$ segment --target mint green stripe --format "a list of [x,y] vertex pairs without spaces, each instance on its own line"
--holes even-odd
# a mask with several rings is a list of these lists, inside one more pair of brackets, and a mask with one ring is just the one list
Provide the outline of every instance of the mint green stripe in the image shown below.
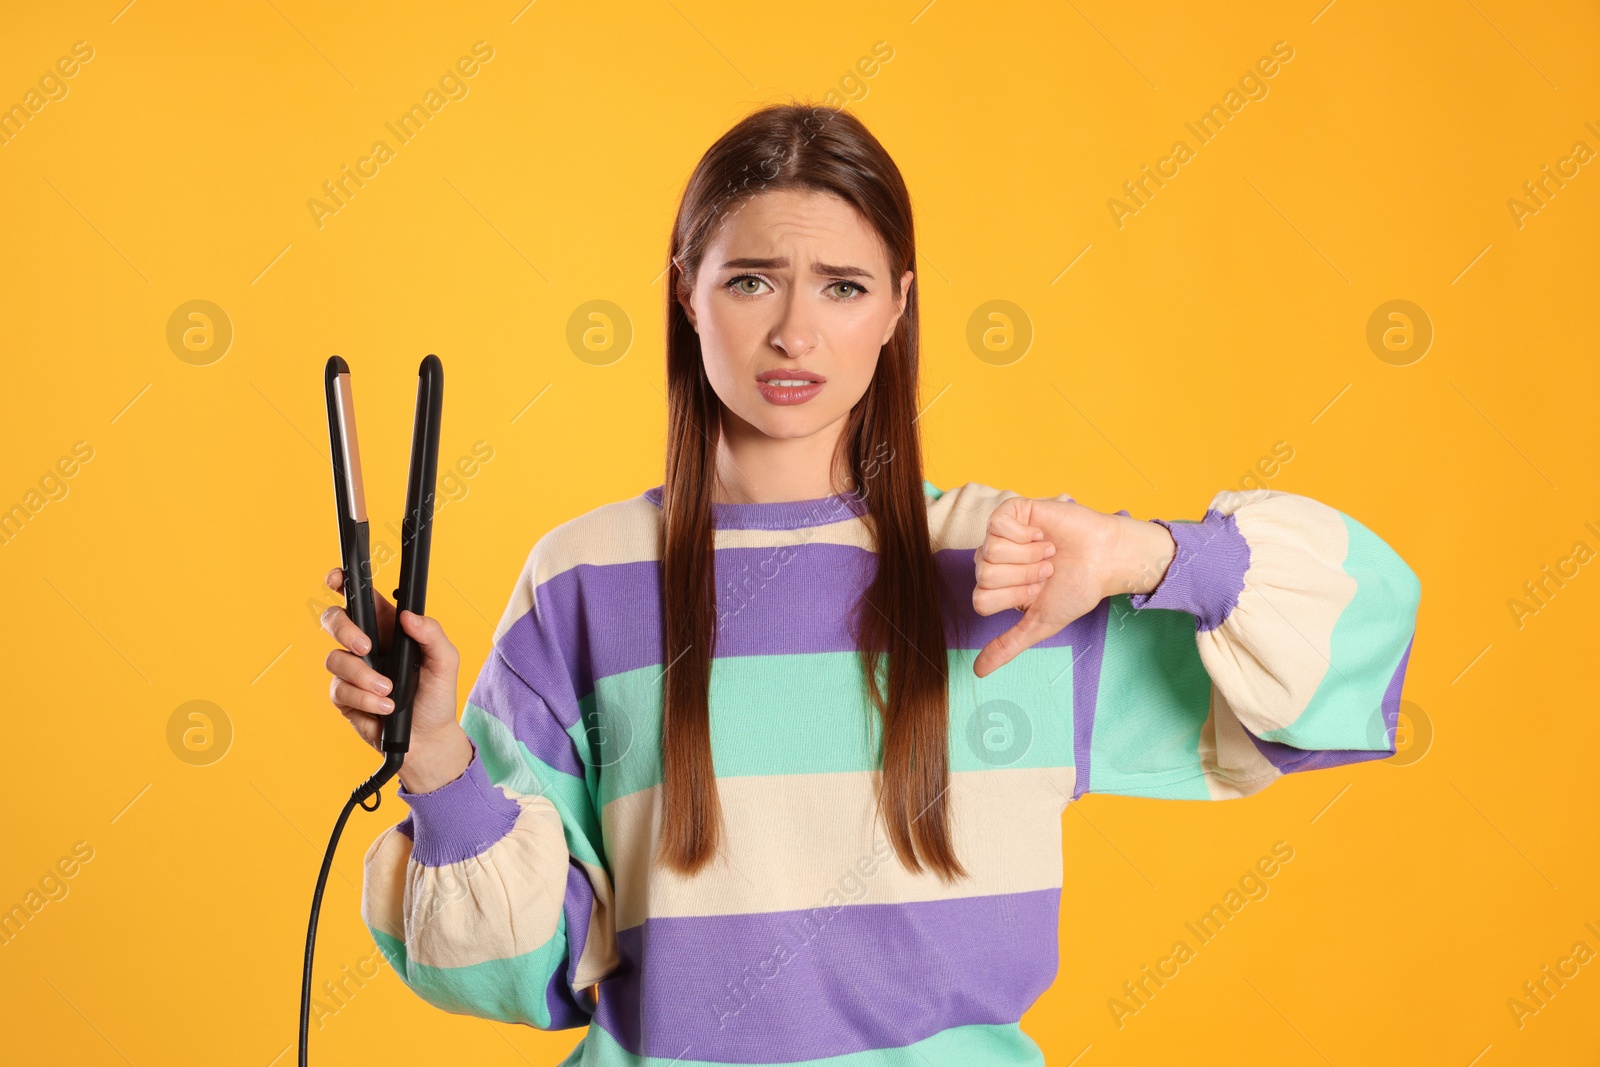
[[[533,754],[524,743],[513,736],[509,725],[468,700],[461,722],[464,730],[476,745],[491,781],[524,795],[542,795],[548,797],[561,814],[568,850],[576,857],[603,869],[606,865],[595,850],[602,837],[592,786],[584,780],[553,768]],[[587,772],[592,776],[595,770],[591,766]]]
[[1095,786],[1094,791],[1101,793],[1130,795],[1156,799],[1191,800],[1211,800],[1212,796],[1203,771],[1197,763],[1194,768],[1187,768],[1159,778],[1143,778],[1125,782],[1117,788]]
[[[1198,743],[1209,709],[1211,681],[1199,656],[1194,615],[1179,611],[1139,611],[1132,608],[1128,593],[1110,596],[1108,627],[1092,735],[1088,789],[1094,791],[1170,796],[1171,792],[1152,794],[1149,790],[1171,786],[1203,774]],[[1197,800],[1206,797],[1203,780],[1188,785]]]
[[1390,546],[1353,518],[1343,514],[1349,546],[1342,569],[1358,582],[1356,593],[1336,621],[1330,640],[1330,664],[1307,706],[1291,725],[1262,733],[1262,737],[1304,749],[1382,750],[1390,747],[1380,705],[1414,628],[1421,587],[1418,577]]
[[[717,777],[859,772],[881,767],[881,724],[865,693],[860,654],[853,652],[724,657],[713,660],[711,684],[712,749]],[[1034,647],[981,680],[971,673],[977,650],[949,650],[949,746],[951,771],[1071,766],[1072,760],[1072,649]],[[601,678],[595,689],[608,737],[608,762],[600,776],[600,805],[661,783],[661,685],[658,665]]]
[[[900,1048],[867,1051],[803,1061],[786,1061],[787,1067],[977,1067],[984,1064],[1001,1063],[1018,1067],[1044,1067],[1045,1061],[1040,1047],[1015,1024],[956,1026],[926,1039]],[[586,1036],[557,1067],[739,1067],[726,1062],[679,1058],[640,1057],[625,1050],[601,1026],[591,1024]]]
[[924,479],[923,486],[925,494],[932,500],[937,500],[942,496],[944,491],[938,488],[930,481]]
[[395,964],[405,984],[424,999],[445,1011],[504,1021],[522,1022],[547,1030],[551,1022],[545,991],[551,978],[565,963],[567,956],[565,913],[561,913],[555,934],[544,946],[518,956],[452,968],[439,968],[417,964],[407,958],[403,944],[392,936],[369,927],[376,943]]

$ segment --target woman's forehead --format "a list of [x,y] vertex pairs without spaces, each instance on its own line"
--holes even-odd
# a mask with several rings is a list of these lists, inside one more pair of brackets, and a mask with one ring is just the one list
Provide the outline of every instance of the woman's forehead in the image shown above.
[[797,257],[800,269],[828,273],[827,266],[881,267],[885,256],[877,234],[852,204],[835,195],[817,191],[780,190],[758,194],[722,220],[707,247],[706,262],[714,271],[752,261],[790,260],[782,266],[772,264],[765,269],[794,269]]

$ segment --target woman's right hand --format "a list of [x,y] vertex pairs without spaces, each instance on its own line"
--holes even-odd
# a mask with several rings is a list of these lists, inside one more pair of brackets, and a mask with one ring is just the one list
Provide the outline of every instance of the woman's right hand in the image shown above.
[[[458,778],[472,760],[472,746],[457,719],[458,653],[435,619],[402,610],[399,620],[406,634],[416,641],[422,656],[413,711],[411,741],[399,776],[408,793],[427,793]],[[393,712],[392,681],[367,665],[361,657],[370,651],[370,641],[341,606],[330,606],[321,616],[322,625],[342,647],[330,651],[325,664],[332,676],[329,699],[364,740],[380,751],[383,717]],[[396,609],[381,593],[373,592],[379,633],[384,642],[379,650],[387,654]],[[325,580],[335,592],[343,592],[343,569],[334,568]]]

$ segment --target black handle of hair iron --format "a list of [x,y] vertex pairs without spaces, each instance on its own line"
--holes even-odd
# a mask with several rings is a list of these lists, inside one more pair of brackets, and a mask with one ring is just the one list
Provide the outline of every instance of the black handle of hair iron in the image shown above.
[[403,754],[408,751],[421,656],[419,645],[399,626],[399,611],[404,610],[424,615],[437,473],[437,460],[442,404],[443,371],[438,357],[430,354],[422,362],[419,373],[405,516],[402,527],[400,583],[394,594],[396,613],[394,632],[385,673],[394,685],[394,710],[383,719],[382,748],[386,754]]
[[372,643],[363,660],[391,680],[394,710],[383,717],[380,746],[384,754],[383,765],[351,793],[335,823],[314,889],[305,947],[299,1027],[299,1066],[307,1067],[309,1020],[315,938],[323,893],[342,830],[355,805],[375,811],[381,800],[381,787],[397,775],[409,748],[413,707],[422,659],[420,648],[398,623],[401,610],[425,614],[442,404],[443,370],[437,355],[428,354],[419,367],[405,514],[402,527],[400,580],[394,595],[395,611],[388,652],[382,652],[373,591],[369,531],[348,364],[336,355],[328,360],[324,373],[347,613]]
[[383,661],[373,594],[370,558],[370,533],[365,501],[364,481],[355,425],[350,369],[342,358],[333,355],[325,366],[325,388],[340,542],[346,612],[369,639],[370,651],[362,657],[367,664],[382,673]]

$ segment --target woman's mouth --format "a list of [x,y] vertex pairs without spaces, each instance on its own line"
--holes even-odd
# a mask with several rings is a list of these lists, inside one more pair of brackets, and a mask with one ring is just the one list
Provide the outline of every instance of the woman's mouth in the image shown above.
[[781,405],[792,405],[804,403],[816,396],[823,389],[824,382],[805,377],[784,378],[779,375],[769,373],[766,377],[757,380],[757,386],[763,397],[770,403]]

